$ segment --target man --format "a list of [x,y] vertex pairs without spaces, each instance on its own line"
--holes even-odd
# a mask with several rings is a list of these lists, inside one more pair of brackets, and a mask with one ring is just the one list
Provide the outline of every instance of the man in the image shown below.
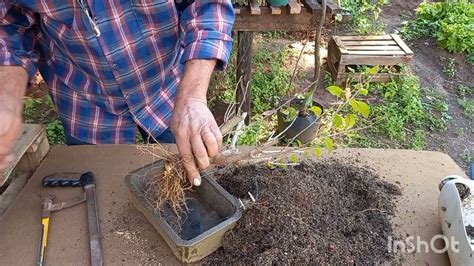
[[13,159],[11,152],[15,141],[21,132],[22,118],[22,98],[29,82],[38,68],[47,83],[65,129],[67,145],[82,144],[133,143],[138,131],[159,141],[172,142],[174,135],[178,149],[183,159],[189,180],[196,186],[200,186],[199,170],[209,167],[209,157],[215,156],[222,141],[222,135],[207,105],[206,95],[212,71],[216,68],[223,69],[229,58],[232,40],[230,35],[234,19],[234,13],[230,0],[199,0],[176,4],[173,0],[107,0],[101,1],[81,0],[48,1],[44,0],[0,0],[0,169],[6,168]]

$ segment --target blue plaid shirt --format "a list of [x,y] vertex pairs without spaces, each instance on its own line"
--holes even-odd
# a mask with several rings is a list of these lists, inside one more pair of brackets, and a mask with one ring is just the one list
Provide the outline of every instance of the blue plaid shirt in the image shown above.
[[138,125],[156,137],[169,127],[177,89],[186,61],[192,59],[218,59],[218,68],[223,68],[229,59],[232,44],[231,33],[234,20],[234,11],[230,0],[197,0],[181,12],[177,10],[174,1],[160,0],[106,0],[102,1],[72,0],[55,1],[41,0],[1,0],[0,5],[0,65],[19,65],[25,67],[32,78],[38,68],[50,88],[50,92],[66,131],[79,140],[92,144],[103,143],[134,143]]

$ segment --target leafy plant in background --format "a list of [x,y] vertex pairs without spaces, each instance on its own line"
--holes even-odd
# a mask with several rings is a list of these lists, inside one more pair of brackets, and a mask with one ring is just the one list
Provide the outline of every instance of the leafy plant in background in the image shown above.
[[238,145],[247,145],[254,146],[266,141],[271,134],[273,129],[276,125],[276,119],[271,119],[265,120],[261,115],[257,115],[252,117],[252,123],[248,127],[244,128],[243,132],[240,136],[238,140]]
[[384,24],[378,20],[383,6],[389,2],[388,0],[339,0],[339,4],[351,14],[351,20],[352,28],[361,34],[377,34],[383,31]]
[[447,0],[442,2],[431,3],[425,2],[421,3],[416,13],[416,20],[410,22],[402,28],[402,33],[407,40],[413,39],[431,37],[436,39],[439,47],[444,48],[451,52],[468,52],[468,61],[474,64],[474,3],[468,0]]
[[[375,98],[371,102],[372,109],[373,125],[364,130],[362,135],[358,133],[350,134],[345,140],[347,145],[353,147],[374,147],[378,148],[395,147],[415,149],[423,149],[426,144],[426,135],[429,130],[445,130],[448,122],[450,118],[448,114],[448,106],[443,97],[428,90],[423,95],[418,78],[409,74],[408,76],[394,79],[387,83],[370,84],[367,88]],[[426,100],[422,100],[424,96]]]
[[458,102],[460,104],[464,111],[464,113],[472,119],[474,119],[474,99],[470,99],[464,98],[463,99],[459,99]]
[[64,144],[65,142],[65,136],[63,124],[57,119],[55,119],[48,123],[46,129],[48,140],[51,144]]
[[289,83],[291,72],[287,69],[283,67],[286,63],[289,53],[287,50],[273,52],[265,49],[260,49],[255,54],[253,61],[255,67],[252,79],[252,92],[253,114],[261,114],[265,111],[270,109],[277,105],[283,96],[290,90]]
[[[284,67],[291,51],[286,50],[278,51],[272,51],[259,47],[256,51],[252,60],[253,65],[252,86],[252,115],[259,115],[272,108],[278,104],[282,96],[289,92],[290,88],[289,83],[291,71]],[[228,69],[224,72],[216,74],[216,78],[212,82],[209,94],[212,98],[208,101],[214,102],[218,99],[228,103],[233,103],[235,100],[235,89],[237,85],[236,74],[236,53],[234,48]],[[259,41],[258,46],[263,45]]]
[[449,60],[448,58],[447,64],[444,66],[443,71],[445,74],[447,76],[452,79],[456,77],[456,63],[455,59],[450,58]]
[[460,84],[457,89],[458,94],[460,98],[458,100],[459,105],[463,108],[465,115],[471,118],[472,119],[474,119],[474,100],[472,97],[473,93],[474,95],[474,90],[470,87],[467,86],[463,84]]
[[46,129],[48,140],[51,144],[64,144],[65,138],[64,129],[62,124],[59,120],[55,111],[55,107],[50,97],[49,96],[45,96],[41,98],[27,98],[23,101],[24,105],[24,110],[23,115],[25,123],[37,123],[46,125]]

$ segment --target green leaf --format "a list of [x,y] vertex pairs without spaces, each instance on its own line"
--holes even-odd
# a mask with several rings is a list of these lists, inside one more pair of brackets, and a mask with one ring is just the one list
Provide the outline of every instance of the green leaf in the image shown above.
[[313,104],[313,93],[312,91],[308,93],[307,92],[306,99],[305,104],[305,108],[308,108],[312,106]]
[[316,106],[313,106],[308,109],[313,112],[317,117],[320,117],[322,114],[322,109],[320,107]]
[[336,114],[333,119],[333,122],[332,123],[335,128],[340,128],[343,122],[343,118],[338,114]]
[[303,145],[301,141],[299,140],[295,140],[295,143],[296,147],[301,147]]
[[289,106],[286,111],[287,111],[285,122],[290,122],[294,120],[297,116],[298,112],[297,112],[296,108]]
[[327,89],[331,94],[337,97],[342,98],[342,96],[344,92],[344,90],[338,86],[332,85],[334,86],[329,86]]
[[347,129],[352,128],[356,123],[356,118],[353,114],[349,114],[345,119],[345,124]]
[[333,150],[334,146],[333,140],[330,138],[325,138],[324,141],[326,148],[330,153]]
[[318,158],[321,158],[322,156],[322,152],[321,148],[317,147],[316,148],[315,147],[313,151],[314,155]]
[[286,166],[287,162],[282,158],[277,162],[281,165],[278,165],[282,168],[287,168],[287,164]]
[[307,158],[311,156],[310,150],[305,150],[304,153],[304,157],[306,157]]
[[370,109],[368,104],[364,102],[352,99],[351,101],[350,99],[350,103],[354,111],[358,112],[359,113],[367,119],[370,113]]
[[379,66],[376,66],[369,68],[367,71],[368,74],[373,75],[377,74],[379,71]]
[[289,158],[289,161],[292,163],[297,163],[298,161],[298,156],[295,154],[291,154]]
[[359,94],[364,96],[368,95],[368,90],[363,88],[362,88],[358,90]]
[[271,169],[275,169],[278,167],[272,162],[268,162],[267,165],[268,168]]

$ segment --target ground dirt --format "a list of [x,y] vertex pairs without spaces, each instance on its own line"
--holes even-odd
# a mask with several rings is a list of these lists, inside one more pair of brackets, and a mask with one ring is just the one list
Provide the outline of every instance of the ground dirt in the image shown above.
[[272,170],[265,167],[253,166],[231,170],[217,175],[218,182],[232,194],[239,198],[249,199],[249,191],[256,199],[256,203],[249,206],[234,230],[226,233],[222,249],[206,258],[205,264],[238,263],[274,264],[281,263],[355,264],[396,263],[399,258],[388,252],[386,245],[388,237],[396,238],[390,218],[395,214],[395,199],[402,193],[398,186],[381,180],[374,172],[351,165],[346,162],[318,162],[308,161],[298,166],[286,169],[280,168]]

